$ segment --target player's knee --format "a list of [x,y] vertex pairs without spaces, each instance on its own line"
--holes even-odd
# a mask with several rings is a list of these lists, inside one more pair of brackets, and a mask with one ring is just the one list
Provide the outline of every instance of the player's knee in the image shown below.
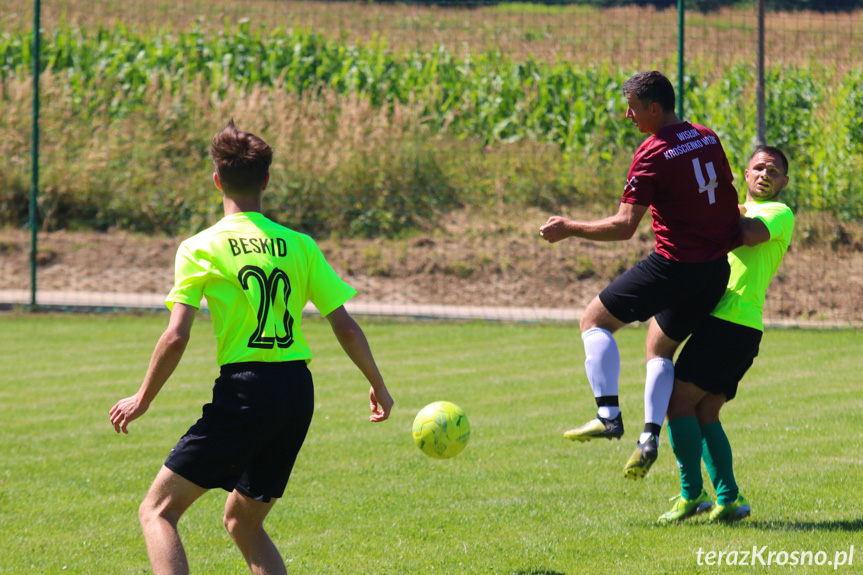
[[610,314],[598,297],[595,297],[586,308],[580,319],[580,329],[582,333],[594,328],[601,328],[613,333],[619,326],[620,322]]
[[158,521],[165,521],[176,527],[182,514],[182,511],[172,510],[169,506],[159,505],[147,498],[146,497],[139,507],[138,513],[139,521],[146,530],[148,525],[151,525]]
[[694,415],[694,406],[688,402],[679,394],[675,395],[674,391],[669,401],[667,412],[667,419],[670,421],[682,417],[690,416]]
[[143,527],[148,520],[148,513],[146,508],[145,510],[145,502],[142,502],[138,509],[138,516],[139,522]]
[[668,421],[682,417],[696,417],[696,407],[700,398],[705,393],[690,383],[675,379],[667,411],[667,417]]
[[223,524],[225,528],[229,533],[229,534],[233,535],[233,531],[235,530],[236,524],[236,519],[232,517],[225,513],[223,517]]
[[717,396],[712,394],[696,406],[695,414],[701,427],[718,422],[720,410],[724,403],[723,398],[721,399]]
[[230,536],[236,543],[242,547],[244,543],[264,535],[263,526],[260,522],[249,521],[242,518],[226,514],[223,518],[223,523]]
[[230,535],[235,539],[239,536],[241,537],[246,534],[252,531],[255,527],[238,515],[230,512],[226,512],[223,517],[223,524]]
[[672,360],[676,351],[680,344],[680,342],[674,340],[669,337],[655,324],[652,324],[647,337],[645,345],[646,359],[662,358]]
[[147,498],[140,505],[138,511],[138,516],[141,526],[146,529],[148,525],[152,524],[160,516],[157,510]]

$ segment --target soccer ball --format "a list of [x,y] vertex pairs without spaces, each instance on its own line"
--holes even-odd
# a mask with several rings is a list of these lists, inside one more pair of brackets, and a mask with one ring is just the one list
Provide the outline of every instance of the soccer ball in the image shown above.
[[445,459],[455,456],[463,450],[470,438],[470,424],[464,411],[455,404],[444,401],[439,401],[428,405],[419,412],[414,421],[412,430],[414,441],[423,452],[433,458],[440,459]]

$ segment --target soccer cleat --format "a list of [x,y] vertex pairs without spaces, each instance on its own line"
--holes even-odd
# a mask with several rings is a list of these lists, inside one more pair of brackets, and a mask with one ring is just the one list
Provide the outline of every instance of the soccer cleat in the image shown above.
[[658,440],[655,435],[651,435],[645,443],[637,442],[637,447],[625,465],[623,472],[624,477],[630,479],[639,479],[645,477],[658,456]]
[[586,442],[597,438],[620,439],[624,432],[624,428],[622,420],[622,414],[618,414],[614,419],[607,419],[599,416],[579,427],[565,432],[563,437],[575,441]]
[[728,522],[741,520],[749,516],[751,512],[751,507],[746,499],[739,493],[737,499],[732,503],[725,505],[716,505],[710,513],[709,520],[715,522],[726,521]]
[[701,494],[694,500],[687,500],[681,495],[671,498],[675,503],[672,509],[658,518],[658,523],[669,523],[677,521],[682,521],[694,515],[706,512],[712,508],[713,504],[706,491],[702,489]]

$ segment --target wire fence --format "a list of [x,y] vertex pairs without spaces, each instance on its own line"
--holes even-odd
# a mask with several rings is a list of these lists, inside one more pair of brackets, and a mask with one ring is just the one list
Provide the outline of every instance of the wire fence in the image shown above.
[[[217,220],[221,207],[211,181],[206,145],[229,117],[273,143],[277,155],[264,208],[273,219],[316,237],[333,265],[360,291],[354,311],[412,316],[528,320],[572,320],[605,284],[652,249],[649,221],[633,241],[602,245],[574,240],[550,247],[538,239],[537,229],[551,213],[585,219],[615,212],[630,159],[641,138],[625,119],[620,84],[635,71],[659,68],[683,88],[684,116],[717,130],[734,167],[740,192],[744,165],[756,138],[757,9],[731,6],[704,14],[688,4],[683,17],[684,77],[678,77],[679,15],[676,9],[641,3],[619,6],[480,3],[454,6],[344,2],[231,1],[123,2],[103,0],[41,2],[42,50],[40,75],[38,233],[31,274],[31,232],[27,229],[31,174],[32,47],[33,0],[5,0],[0,17],[0,303],[27,304],[33,287],[39,305],[97,308],[157,308],[172,284],[173,252],[181,239]],[[766,140],[789,153],[792,182],[784,198],[798,213],[795,240],[768,295],[766,315],[774,325],[858,326],[863,319],[863,260],[861,242],[863,151],[863,13],[850,4],[846,11],[767,11],[765,18]]]

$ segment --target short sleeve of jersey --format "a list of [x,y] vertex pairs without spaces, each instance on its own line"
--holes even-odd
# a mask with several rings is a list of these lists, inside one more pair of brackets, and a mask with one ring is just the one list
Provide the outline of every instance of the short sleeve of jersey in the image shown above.
[[188,246],[183,242],[177,252],[175,262],[175,278],[174,287],[166,298],[167,308],[172,309],[174,303],[182,303],[196,308],[200,307],[206,283],[208,264],[195,258]]
[[627,176],[627,180],[621,202],[626,203],[647,206],[653,203],[656,188],[657,164],[649,158],[650,143],[652,138],[648,138],[637,150],[629,169]]
[[784,204],[776,202],[762,206],[754,216],[764,222],[770,233],[771,240],[776,240],[789,245],[794,225],[794,219],[793,214],[790,209]]
[[309,299],[323,316],[326,316],[357,294],[356,290],[342,280],[330,265],[316,244],[309,239],[310,249],[314,255],[310,263],[309,286]]

